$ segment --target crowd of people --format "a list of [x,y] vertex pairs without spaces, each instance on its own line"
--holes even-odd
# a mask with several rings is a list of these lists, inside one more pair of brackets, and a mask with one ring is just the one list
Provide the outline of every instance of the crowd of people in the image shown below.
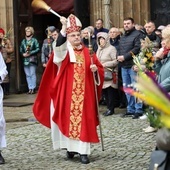
[[[98,110],[98,103],[106,105],[106,110],[102,115],[107,116],[114,115],[116,107],[122,108],[126,108],[126,112],[121,115],[122,118],[131,117],[134,119],[142,119],[146,118],[145,111],[146,104],[123,90],[126,88],[133,88],[138,76],[139,67],[134,61],[134,55],[138,60],[143,72],[151,70],[156,72],[160,85],[168,92],[170,92],[170,74],[168,70],[170,54],[170,25],[156,27],[154,21],[147,21],[144,26],[135,23],[134,19],[130,17],[124,19],[123,24],[123,28],[119,28],[114,26],[109,30],[103,27],[103,19],[97,19],[95,27],[89,26],[83,29],[80,20],[75,16],[71,14],[68,18],[61,17],[62,29],[60,31],[53,26],[50,26],[45,30],[47,37],[43,42],[41,50],[37,39],[34,36],[34,28],[29,26],[25,28],[25,37],[22,41],[20,47],[20,52],[28,86],[28,94],[34,94],[36,89],[36,82],[37,54],[41,51],[41,61],[44,72],[35,102],[33,108],[34,114],[38,121],[47,127],[51,128],[53,145],[54,149],[63,148],[67,150],[66,154],[68,159],[72,159],[74,155],[79,154],[81,163],[86,164],[90,162],[88,156],[90,153],[90,143],[95,143],[100,142],[97,133],[97,126],[100,125]],[[13,51],[12,45],[8,39],[4,42],[4,37],[5,33],[3,29],[0,29],[0,49],[6,65],[2,67],[7,68],[9,79],[10,75],[10,66],[11,62],[10,55]],[[153,65],[147,65],[144,59],[146,49],[150,48],[153,59]],[[154,132],[157,130],[150,122],[150,126],[143,131],[147,132]],[[4,93],[9,95],[9,85],[5,87],[3,84]],[[0,80],[4,85],[3,81],[7,75],[5,72],[4,77],[0,75]],[[0,159],[0,164],[5,161]],[[148,47],[148,41],[151,46]]]
[[[126,112],[121,115],[122,118],[130,117],[133,119],[142,119],[146,118],[145,111],[146,104],[136,98],[125,91],[126,88],[133,88],[138,76],[139,68],[134,61],[134,55],[139,61],[143,72],[150,71],[155,71],[157,72],[158,80],[162,85],[170,85],[167,83],[169,75],[168,72],[162,78],[162,72],[156,70],[161,67],[163,70],[163,61],[166,57],[169,50],[168,45],[163,45],[165,40],[161,38],[166,36],[162,34],[169,26],[164,26],[156,27],[153,21],[146,22],[144,26],[136,24],[133,19],[129,17],[124,19],[122,28],[113,27],[109,30],[103,27],[103,19],[97,19],[95,27],[91,26],[81,29],[80,22],[75,16],[72,15],[67,18],[61,17],[62,29],[59,33],[55,45],[53,45],[53,52],[47,65],[38,93],[33,109],[35,116],[39,122],[48,127],[51,128],[53,145],[54,149],[63,148],[67,150],[66,154],[68,159],[72,159],[74,155],[79,154],[81,163],[86,164],[90,162],[88,156],[90,153],[90,148],[89,144],[98,142],[98,138],[96,135],[96,127],[100,122],[94,122],[96,116],[99,119],[95,103],[106,104],[106,110],[102,115],[109,116],[114,115],[116,107],[122,108],[126,108]],[[141,57],[149,54],[143,53],[146,51],[148,41],[151,46],[149,46],[153,60],[153,65],[147,65]],[[157,131],[150,122],[150,126],[143,130],[147,133]],[[88,60],[92,57],[88,55],[93,55],[94,61],[90,64]],[[90,133],[86,122],[91,121]],[[95,97],[95,87],[97,88],[97,101]],[[87,103],[86,94],[91,96]],[[44,94],[48,100],[44,101]],[[61,122],[64,118],[66,123]],[[166,39],[170,39],[168,34]],[[92,114],[88,118],[88,113]],[[45,83],[48,79],[49,84]],[[89,70],[93,71],[90,74]],[[92,112],[91,108],[95,109]],[[86,80],[88,76],[88,82]],[[63,108],[65,105],[66,109]]]

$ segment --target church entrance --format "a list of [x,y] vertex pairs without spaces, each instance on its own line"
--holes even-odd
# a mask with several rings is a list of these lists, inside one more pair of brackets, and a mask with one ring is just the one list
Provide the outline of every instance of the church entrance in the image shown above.
[[[15,48],[15,83],[15,88],[17,93],[21,93],[27,91],[27,85],[23,68],[22,62],[22,58],[20,55],[19,50],[20,44],[22,40],[25,36],[25,27],[29,26],[33,26],[35,33],[34,35],[38,40],[40,44],[40,50],[42,45],[43,41],[46,37],[45,30],[48,26],[52,26],[52,25],[59,29],[61,29],[61,24],[59,18],[56,16],[43,9],[35,9],[31,7],[32,0],[13,0],[14,22]],[[69,14],[72,13],[76,15],[82,22],[83,27],[87,27],[90,23],[89,2],[89,0],[81,0],[81,4],[79,0],[57,0],[53,1],[49,0],[44,0],[51,8],[62,16],[68,17]],[[37,70],[37,85],[39,85],[43,71],[40,58],[41,53],[39,53],[39,64]]]

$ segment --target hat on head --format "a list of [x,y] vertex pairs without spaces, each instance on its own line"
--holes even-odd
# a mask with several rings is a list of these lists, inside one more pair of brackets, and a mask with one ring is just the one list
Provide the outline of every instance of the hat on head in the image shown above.
[[5,32],[1,27],[0,30],[0,34],[1,32],[4,36]]
[[46,34],[48,34],[48,31],[53,32],[56,28],[53,26],[48,26],[45,31]]
[[78,31],[78,33],[81,29],[82,25],[80,21],[75,15],[72,14],[71,13],[67,19],[67,26],[66,33],[69,34],[69,33]]
[[109,34],[105,32],[99,32],[97,35],[97,41],[99,44],[99,40],[102,38],[104,38],[106,43],[110,42],[109,41]]

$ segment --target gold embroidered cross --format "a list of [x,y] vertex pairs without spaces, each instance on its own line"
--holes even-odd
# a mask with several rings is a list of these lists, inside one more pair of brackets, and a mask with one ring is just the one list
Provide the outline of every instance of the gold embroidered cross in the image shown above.
[[79,68],[83,62],[83,60],[82,56],[77,54],[76,57],[76,63],[78,64]]

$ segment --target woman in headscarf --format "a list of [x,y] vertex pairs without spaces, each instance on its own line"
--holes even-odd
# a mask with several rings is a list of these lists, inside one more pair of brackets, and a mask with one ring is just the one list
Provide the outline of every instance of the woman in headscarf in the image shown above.
[[[99,60],[103,66],[106,74],[112,74],[112,77],[109,79],[108,80],[106,76],[105,78],[103,86],[103,94],[106,100],[107,110],[108,111],[104,112],[104,116],[108,116],[114,114],[114,110],[116,103],[115,99],[116,99],[115,95],[118,95],[116,90],[118,87],[117,75],[118,67],[117,68],[118,63],[116,58],[117,52],[116,48],[111,45],[109,40],[109,36],[108,33],[101,32],[97,34],[97,37],[98,49],[96,54]],[[110,73],[109,72],[110,70]]]

